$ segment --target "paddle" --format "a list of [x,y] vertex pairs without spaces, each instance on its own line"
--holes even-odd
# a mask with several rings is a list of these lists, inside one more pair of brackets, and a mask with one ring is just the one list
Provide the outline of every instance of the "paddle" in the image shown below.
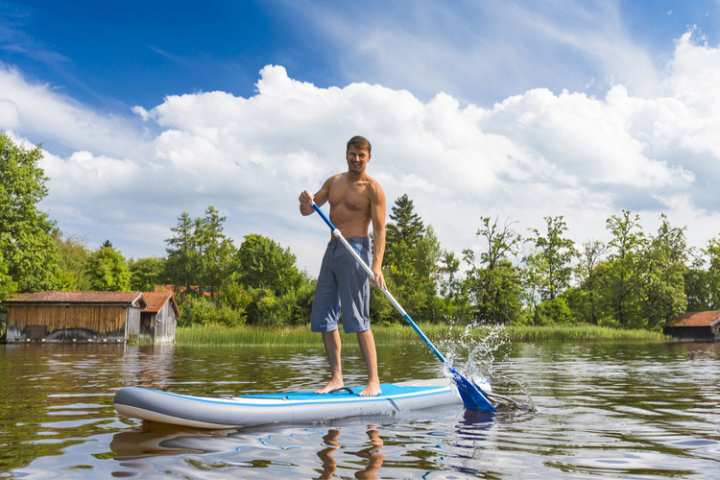
[[[455,382],[466,409],[476,411],[495,412],[496,408],[485,393],[474,383],[463,375],[456,369],[448,364],[448,360],[435,346],[398,302],[392,295],[387,288],[380,289],[394,307],[436,356],[449,370]],[[333,236],[338,239],[353,256],[370,278],[374,280],[374,273],[348,242],[339,230],[314,201],[311,206],[320,216],[331,230]]]

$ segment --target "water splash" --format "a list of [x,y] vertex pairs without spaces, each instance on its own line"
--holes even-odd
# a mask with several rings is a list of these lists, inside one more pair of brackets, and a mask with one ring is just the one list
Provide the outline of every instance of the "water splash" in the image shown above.
[[[454,367],[461,371],[467,377],[471,379],[482,389],[488,393],[499,409],[535,411],[535,406],[525,384],[503,374],[502,369],[502,364],[509,354],[511,347],[511,342],[504,325],[482,326],[475,322],[464,326],[458,334],[454,334],[454,326],[451,326],[448,338],[442,342],[443,348],[447,353],[448,363],[447,367]],[[450,373],[446,367],[444,374],[449,377]]]

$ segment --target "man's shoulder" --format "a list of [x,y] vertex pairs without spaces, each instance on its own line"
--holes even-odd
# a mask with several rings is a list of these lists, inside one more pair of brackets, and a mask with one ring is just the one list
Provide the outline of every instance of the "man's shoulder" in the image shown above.
[[344,173],[341,172],[336,174],[332,175],[325,181],[325,185],[329,187],[331,187],[334,183],[343,178],[344,174]]
[[371,193],[375,196],[383,195],[384,193],[382,186],[379,181],[375,179],[372,177],[368,176],[368,188]]

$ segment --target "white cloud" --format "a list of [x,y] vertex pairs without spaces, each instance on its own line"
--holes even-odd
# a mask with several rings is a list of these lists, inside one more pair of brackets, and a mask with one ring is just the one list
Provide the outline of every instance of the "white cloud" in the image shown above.
[[94,112],[73,100],[52,90],[48,85],[27,82],[16,69],[7,67],[0,63],[0,128],[7,129],[19,128],[37,143],[46,144],[50,142],[60,144],[67,148],[74,149],[97,151],[117,156],[121,156],[139,152],[144,142],[138,130],[129,122],[121,118]]
[[[699,244],[720,231],[717,194],[720,124],[709,105],[718,105],[720,82],[707,81],[720,75],[719,48],[695,43],[689,34],[678,40],[675,55],[659,85],[662,93],[654,97],[634,96],[623,86],[612,87],[602,98],[566,91],[556,94],[540,87],[505,99],[486,109],[441,92],[424,102],[407,91],[363,83],[325,89],[290,78],[282,66],[267,66],[261,70],[256,94],[245,99],[222,91],[170,96],[153,108],[135,107],[134,112],[159,133],[149,138],[128,128],[118,142],[104,134],[116,122],[23,79],[17,72],[5,72],[19,92],[2,90],[2,98],[11,98],[19,113],[15,118],[0,110],[0,118],[20,136],[36,142],[47,134],[63,138],[68,129],[85,128],[84,135],[97,140],[80,149],[77,132],[69,133],[65,144],[75,152],[63,157],[48,152],[42,164],[51,179],[46,208],[68,233],[85,235],[93,246],[108,238],[132,256],[163,254],[164,242],[180,211],[188,210],[196,217],[211,203],[228,216],[227,230],[238,241],[250,231],[267,234],[293,249],[310,273],[316,272],[327,233],[318,219],[301,217],[297,211],[297,194],[304,189],[316,190],[325,178],[344,169],[344,142],[355,133],[367,135],[374,144],[370,173],[382,181],[390,201],[407,192],[423,218],[435,228],[444,246],[457,250],[477,244],[474,236],[481,214],[515,219],[518,230],[540,226],[545,215],[565,215],[576,241],[605,237],[605,217],[626,207],[642,213],[648,228],[655,224],[660,211],[668,212],[673,223],[688,225],[691,240]],[[49,104],[55,112],[66,112],[67,128],[57,121],[33,122]]]

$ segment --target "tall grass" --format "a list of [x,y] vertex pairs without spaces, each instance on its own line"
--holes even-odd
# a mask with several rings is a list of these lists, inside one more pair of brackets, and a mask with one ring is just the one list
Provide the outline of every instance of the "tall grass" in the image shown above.
[[[208,326],[177,327],[176,344],[181,345],[319,345],[319,335],[310,331],[309,326],[277,327],[266,327],[246,326],[232,327],[212,325]],[[570,341],[581,342],[624,341],[661,342],[668,339],[660,332],[644,330],[617,329],[590,325],[555,325],[553,326],[506,326],[505,332],[510,341],[521,342]],[[488,334],[490,327],[471,327],[434,324],[421,325],[422,330],[434,341],[452,338],[461,334],[474,338],[482,338]],[[416,338],[416,334],[410,327],[399,324],[373,326],[373,330],[377,344],[387,344],[402,343]]]

